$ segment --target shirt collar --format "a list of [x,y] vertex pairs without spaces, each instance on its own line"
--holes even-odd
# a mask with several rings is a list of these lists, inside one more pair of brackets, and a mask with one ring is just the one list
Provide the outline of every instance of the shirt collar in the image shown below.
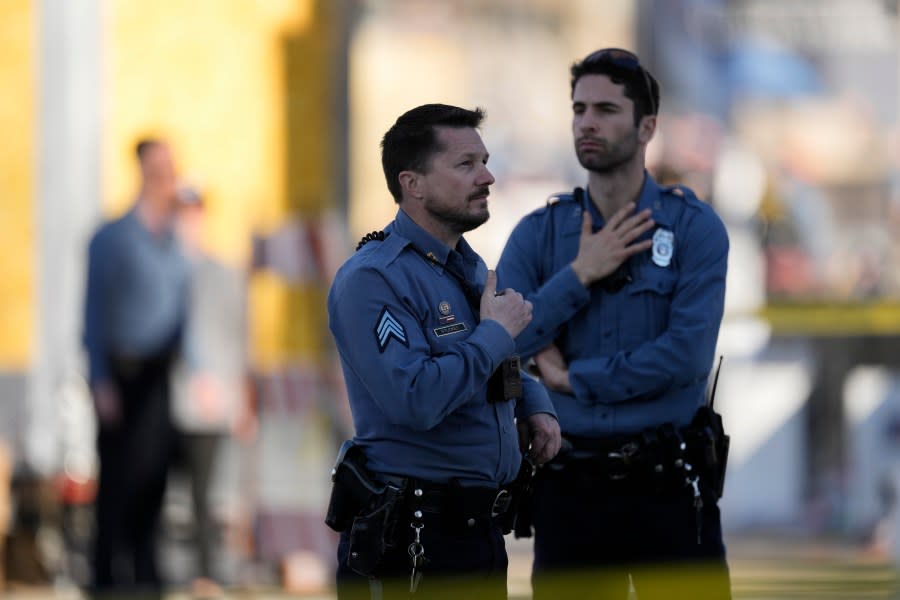
[[171,225],[164,228],[159,235],[155,235],[147,226],[139,214],[139,208],[137,202],[127,212],[123,220],[127,223],[129,228],[133,230],[139,235],[160,244],[171,244],[175,243],[175,234],[174,227]]
[[[636,212],[649,208],[652,212],[651,217],[657,225],[667,227],[671,225],[669,217],[662,209],[662,204],[661,199],[664,192],[664,188],[660,187],[650,174],[645,169],[644,174],[644,182],[640,193],[637,202]],[[586,200],[587,207],[590,212],[595,225],[606,223],[596,206],[591,200],[588,189],[586,193]]]
[[[420,226],[406,213],[401,208],[395,217],[393,230],[399,235],[408,240],[421,252],[441,265],[445,265],[451,249],[434,237]],[[477,262],[477,254],[462,236],[455,249],[461,254],[465,261],[470,263]]]

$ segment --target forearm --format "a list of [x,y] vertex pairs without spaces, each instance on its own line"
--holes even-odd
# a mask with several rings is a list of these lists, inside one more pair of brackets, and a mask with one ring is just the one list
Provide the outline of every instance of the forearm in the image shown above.
[[574,359],[569,364],[569,380],[576,397],[595,403],[613,404],[652,397],[662,393],[670,388],[688,385],[706,377],[712,365],[719,328],[719,319],[713,314],[710,321],[690,328],[671,328],[659,338],[645,343],[630,351],[620,351],[611,356]]
[[516,349],[523,359],[529,359],[555,340],[564,324],[569,320],[590,301],[590,292],[580,282],[571,268],[566,266],[538,288],[533,290],[518,290],[534,305],[532,322],[516,337]]

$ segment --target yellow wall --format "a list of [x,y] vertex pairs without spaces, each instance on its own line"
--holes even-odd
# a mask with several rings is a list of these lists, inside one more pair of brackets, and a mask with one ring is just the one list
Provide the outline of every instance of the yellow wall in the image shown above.
[[0,146],[0,239],[2,243],[0,254],[0,369],[18,370],[29,366],[33,349],[32,338],[34,320],[35,244],[35,217],[33,213],[34,200],[36,87],[35,80],[36,54],[34,3],[29,0],[4,0],[0,14],[0,80],[0,129],[3,133],[3,142]]
[[160,135],[172,140],[182,175],[200,182],[209,194],[210,245],[216,253],[237,262],[249,252],[249,229],[256,225],[274,224],[283,216],[286,142],[284,100],[285,84],[282,39],[310,27],[311,1],[197,0],[188,3],[177,0],[146,2],[117,0],[107,3],[106,78],[104,138],[105,157],[103,179],[107,205],[118,213],[130,204],[138,180],[132,145],[143,134]]
[[[152,2],[113,0],[106,3],[104,163],[103,179],[105,200],[110,212],[120,213],[132,202],[137,179],[132,145],[142,135],[158,135],[171,140],[182,174],[200,184],[208,194],[208,245],[215,254],[238,266],[248,262],[252,232],[270,230],[296,212],[310,213],[335,200],[327,194],[332,182],[331,124],[335,101],[330,94],[333,50],[332,2],[309,0],[156,0]],[[299,360],[315,360],[322,350],[320,332],[309,324],[322,317],[323,298],[318,285],[290,285],[267,275],[255,277],[251,292],[251,327],[256,365],[270,369]]]

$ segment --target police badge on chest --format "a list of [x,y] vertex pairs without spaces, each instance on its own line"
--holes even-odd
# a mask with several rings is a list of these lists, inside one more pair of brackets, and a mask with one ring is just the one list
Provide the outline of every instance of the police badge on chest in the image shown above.
[[674,253],[674,235],[672,231],[660,228],[654,234],[652,240],[652,259],[653,263],[660,267],[669,267]]

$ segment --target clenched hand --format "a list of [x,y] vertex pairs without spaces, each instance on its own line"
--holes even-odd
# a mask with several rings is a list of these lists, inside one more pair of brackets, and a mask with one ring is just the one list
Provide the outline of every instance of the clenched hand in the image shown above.
[[559,424],[556,418],[547,413],[535,413],[517,424],[520,446],[523,452],[527,451],[535,465],[541,465],[553,459],[559,451],[561,443],[561,434]]
[[528,324],[532,318],[532,303],[524,299],[522,295],[509,287],[498,294],[496,290],[497,279],[495,271],[489,269],[480,305],[481,320],[491,319],[499,322],[514,339]]

